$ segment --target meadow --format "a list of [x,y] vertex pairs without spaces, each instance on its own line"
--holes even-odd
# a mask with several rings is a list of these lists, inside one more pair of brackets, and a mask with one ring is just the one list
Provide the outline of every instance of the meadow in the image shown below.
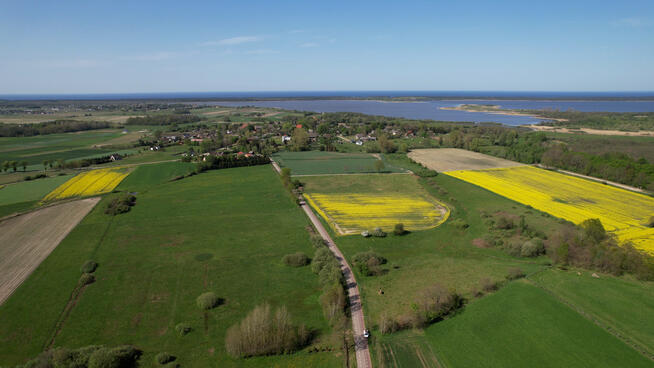
[[654,212],[654,198],[599,183],[529,166],[473,171],[451,171],[446,174],[474,184],[501,195],[555,216],[578,224],[587,219],[599,218],[607,231],[613,232],[619,240],[632,242],[636,248],[654,253],[654,228],[647,227],[647,222]]
[[[303,152],[280,152],[273,155],[273,159],[280,164],[281,167],[286,167],[290,168],[293,175],[311,175],[334,174],[369,173],[376,173],[375,162],[381,159],[372,154],[362,153],[343,153],[316,151],[305,151]],[[405,171],[384,161],[383,172],[405,172]]]
[[40,199],[72,177],[71,175],[58,176],[29,181],[25,181],[6,185],[0,190],[0,218],[11,214],[17,212],[28,209],[37,204]]
[[[652,367],[651,361],[560,302],[546,292],[524,281],[517,281],[469,305],[457,315],[434,325],[426,330],[424,336],[443,366],[460,367]],[[386,343],[392,348],[403,336],[397,336]],[[384,362],[389,359],[384,355]]]
[[119,129],[102,129],[71,133],[53,134],[28,137],[0,137],[0,151],[1,161],[27,161],[29,170],[43,169],[42,161],[59,159],[68,160],[85,158],[114,153],[115,148],[107,147],[93,147],[107,141],[124,136]]
[[113,190],[124,178],[128,176],[130,171],[128,168],[115,167],[113,168],[97,169],[83,172],[65,182],[44,197],[42,201],[50,201],[59,199],[63,199],[71,197],[87,197],[107,193]]
[[[319,300],[321,291],[317,276],[308,267],[292,268],[283,264],[282,257],[289,253],[313,251],[306,227],[308,222],[270,166],[263,166],[211,171],[172,182],[168,180],[187,169],[178,163],[164,163],[139,167],[117,187],[120,191],[138,192],[136,203],[130,212],[113,217],[103,212],[113,195],[106,196],[0,308],[0,353],[4,364],[16,364],[36,355],[54,339],[53,346],[79,347],[94,344],[133,344],[144,351],[141,367],[154,366],[154,355],[164,350],[177,357],[176,363],[190,367],[226,367],[339,366],[344,360],[334,352],[309,353],[305,350],[288,355],[241,359],[230,358],[225,352],[224,341],[225,331],[256,306],[266,302],[273,306],[286,305],[295,322],[305,324],[315,335],[313,344],[330,344],[331,330],[323,316]],[[80,267],[89,258],[100,264],[95,272],[96,282],[88,286],[67,316],[61,315],[80,276]],[[207,291],[215,292],[222,300],[222,304],[204,314],[196,305],[196,297]],[[180,337],[174,327],[181,322],[189,323],[193,331]]]

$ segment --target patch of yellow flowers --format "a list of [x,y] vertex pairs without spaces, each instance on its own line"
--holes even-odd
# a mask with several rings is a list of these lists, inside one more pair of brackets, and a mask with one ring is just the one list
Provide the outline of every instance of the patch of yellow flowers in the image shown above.
[[606,229],[612,232],[622,241],[630,241],[637,248],[654,253],[654,229],[646,226],[650,217],[654,215],[654,198],[595,182],[529,166],[472,171],[468,170],[446,172],[449,175],[474,184],[513,200],[525,204],[542,211],[578,224],[589,218],[599,218]]
[[124,168],[107,168],[93,170],[78,174],[61,185],[44,197],[43,201],[47,201],[72,197],[85,197],[109,192],[113,190],[129,173],[128,169]]
[[307,201],[330,225],[339,234],[354,234],[379,227],[386,231],[392,231],[396,224],[402,223],[406,230],[412,231],[429,229],[438,226],[446,220],[450,211],[446,206],[433,200],[429,200],[418,197],[402,195],[354,194],[330,194],[313,193],[304,195]]

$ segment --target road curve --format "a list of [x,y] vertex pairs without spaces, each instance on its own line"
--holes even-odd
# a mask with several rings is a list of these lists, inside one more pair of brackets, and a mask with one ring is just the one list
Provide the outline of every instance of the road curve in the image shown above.
[[[372,368],[372,362],[367,340],[363,335],[365,328],[365,322],[362,307],[359,289],[354,276],[352,269],[340,250],[333,241],[328,233],[318,218],[306,203],[303,200],[301,206],[308,217],[340,264],[341,270],[345,278],[346,285],[349,301],[355,346],[357,365],[358,368]],[[281,169],[275,161],[271,160],[272,165],[277,172],[281,174]]]

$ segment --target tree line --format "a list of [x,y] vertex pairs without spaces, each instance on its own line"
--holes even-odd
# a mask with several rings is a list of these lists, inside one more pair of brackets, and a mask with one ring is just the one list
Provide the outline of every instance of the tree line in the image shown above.
[[129,125],[152,125],[157,126],[177,124],[181,124],[194,123],[202,120],[202,118],[196,115],[188,113],[187,114],[179,113],[175,113],[171,114],[149,115],[137,117],[131,117],[127,119],[126,124]]
[[93,121],[59,120],[54,121],[30,124],[0,124],[0,137],[27,137],[41,135],[53,134],[92,130],[112,128],[112,124],[107,122]]

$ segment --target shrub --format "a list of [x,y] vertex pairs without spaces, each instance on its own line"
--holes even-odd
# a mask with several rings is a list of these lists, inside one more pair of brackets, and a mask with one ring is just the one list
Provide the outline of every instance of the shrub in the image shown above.
[[464,219],[458,218],[452,221],[452,225],[459,229],[464,230],[468,228],[469,226],[470,225],[463,220]]
[[312,262],[312,271],[318,275],[324,267],[330,263],[336,262],[333,255],[329,249],[325,247],[320,247],[322,248],[317,249],[314,255]]
[[463,305],[463,299],[456,291],[447,289],[440,285],[436,284],[422,291],[419,298],[414,305],[414,314],[411,323],[414,327],[421,327],[428,323],[434,322],[455,311]]
[[98,264],[95,262],[91,260],[87,260],[82,266],[80,270],[82,274],[83,273],[93,273],[97,268]]
[[371,234],[372,236],[377,237],[386,237],[387,235],[380,227],[376,227]]
[[405,228],[404,230],[404,225],[401,223],[399,223],[395,225],[394,230],[394,234],[397,235],[404,235],[406,232]]
[[535,257],[545,253],[545,249],[543,243],[540,239],[536,238],[525,242],[521,247],[520,255],[523,257]]
[[495,225],[497,229],[509,230],[510,229],[514,228],[514,224],[512,220],[504,216],[500,216],[497,221]]
[[316,248],[325,247],[326,245],[324,240],[320,235],[316,234],[312,234],[311,237],[311,241],[312,245]]
[[114,216],[120,214],[125,213],[130,211],[131,207],[135,205],[136,197],[130,194],[126,194],[118,197],[112,199],[112,200],[107,206],[105,213]]
[[345,317],[344,313],[346,305],[346,297],[342,285],[338,284],[333,284],[325,288],[324,292],[320,295],[320,300],[325,316],[332,326],[334,326],[345,321]]
[[95,277],[92,274],[88,273],[83,273],[79,280],[79,284],[80,286],[84,286],[92,283],[95,281]]
[[508,273],[506,277],[509,280],[513,280],[525,277],[525,273],[520,268],[516,267],[508,270]]
[[211,292],[205,292],[196,299],[196,303],[199,308],[203,310],[209,310],[214,308],[220,304],[220,300],[215,293]]
[[192,329],[190,325],[190,324],[182,322],[182,323],[177,324],[175,327],[176,332],[180,335],[178,336],[183,336],[189,333]]
[[155,357],[155,363],[160,364],[158,365],[163,365],[170,362],[174,360],[174,357],[169,354],[166,352],[159,352]]
[[283,262],[287,265],[293,267],[300,267],[308,265],[310,261],[309,257],[305,254],[300,252],[297,252],[297,253],[285,255],[283,258]]
[[650,227],[654,228],[654,216],[651,216],[647,224],[648,227]]
[[358,268],[361,273],[367,276],[372,276],[381,274],[382,271],[379,266],[386,263],[387,261],[385,258],[376,253],[372,251],[366,252],[361,252],[354,255],[353,260],[354,266]]
[[606,231],[599,219],[588,219],[583,221],[580,225],[584,231],[585,238],[591,239],[597,243],[605,239],[606,239],[607,235]]
[[482,289],[486,292],[490,292],[494,291],[498,289],[498,285],[495,281],[494,283],[490,278],[482,278],[480,281],[480,285]]
[[310,335],[303,325],[298,327],[292,324],[291,316],[284,306],[280,307],[273,313],[269,305],[265,304],[256,307],[241,321],[228,329],[225,340],[225,346],[228,353],[234,357],[245,357],[263,355],[291,353],[305,346],[310,339]]
[[132,346],[121,346],[114,348],[104,348],[94,351],[90,356],[88,363],[88,368],[115,368],[134,367],[137,359],[140,357],[141,352]]

